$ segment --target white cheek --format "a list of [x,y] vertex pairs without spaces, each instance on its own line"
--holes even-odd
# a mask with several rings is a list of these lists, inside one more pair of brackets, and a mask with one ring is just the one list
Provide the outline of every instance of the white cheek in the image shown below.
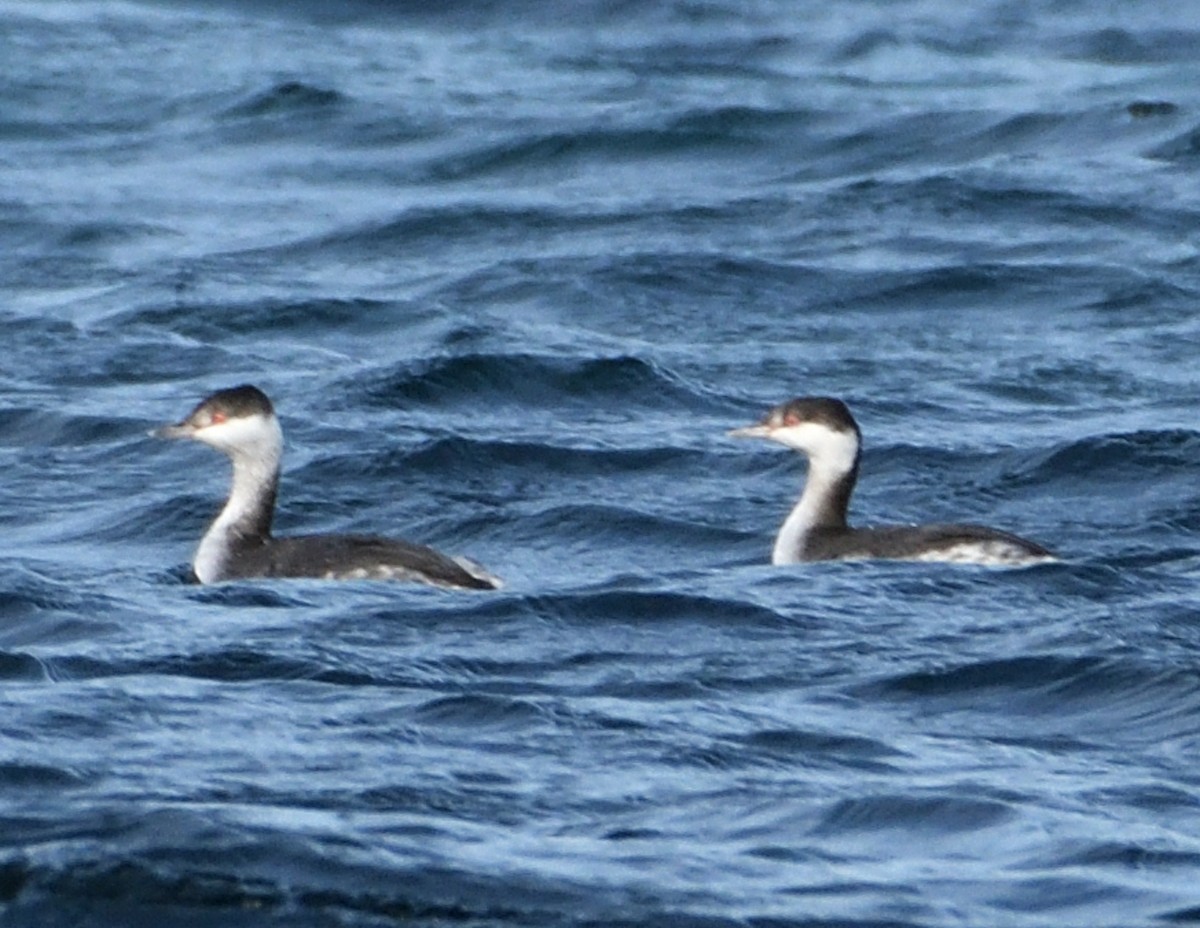
[[211,425],[197,432],[195,437],[207,444],[223,450],[255,447],[265,441],[271,441],[278,427],[271,422],[259,416],[231,419],[219,424]]
[[812,423],[802,423],[797,425],[778,429],[771,435],[775,440],[807,455],[813,460],[839,471],[848,470],[853,466],[858,452],[858,441],[853,432],[835,431],[823,426]]

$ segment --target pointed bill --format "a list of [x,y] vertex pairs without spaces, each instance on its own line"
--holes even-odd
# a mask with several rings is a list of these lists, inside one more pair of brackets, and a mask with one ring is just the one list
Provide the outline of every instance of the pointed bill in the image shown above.
[[195,427],[185,421],[173,424],[169,424],[150,430],[148,434],[152,437],[166,439],[176,439],[189,438],[194,435]]
[[726,434],[730,437],[747,438],[769,438],[772,430],[771,427],[765,424],[760,423],[753,425],[747,426],[731,430]]

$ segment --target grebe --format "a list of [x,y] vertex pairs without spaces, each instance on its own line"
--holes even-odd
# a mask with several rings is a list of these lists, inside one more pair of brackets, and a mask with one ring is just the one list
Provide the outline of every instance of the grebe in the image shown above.
[[803,453],[808,461],[808,474],[801,497],[781,527],[772,552],[772,563],[778,565],[821,560],[854,559],[893,559],[981,564],[995,566],[1018,566],[1055,559],[1053,554],[1041,545],[1006,532],[971,524],[938,524],[852,528],[847,521],[848,506],[857,478],[861,453],[861,433],[847,406],[838,399],[823,397],[801,397],[771,408],[761,423],[732,431],[731,436],[766,438]]
[[370,535],[306,535],[276,538],[270,533],[278,489],[283,443],[282,431],[269,398],[255,386],[245,385],[218,391],[200,402],[183,421],[152,431],[154,437],[194,439],[224,452],[232,462],[232,484],[228,500],[199,543],[192,565],[196,579],[203,584],[241,578],[302,577],[329,579],[380,579],[416,581],[444,587],[494,590],[501,581],[471,561],[447,556],[422,545]]

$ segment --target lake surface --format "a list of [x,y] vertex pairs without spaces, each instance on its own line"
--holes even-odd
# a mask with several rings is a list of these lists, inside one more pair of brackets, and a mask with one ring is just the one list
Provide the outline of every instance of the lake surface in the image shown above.
[[[855,926],[1153,926],[1200,923],[1200,438],[1196,413],[1200,314],[1200,3],[701,2],[210,3],[2,2],[0,25],[0,919],[5,926]],[[209,449],[148,438],[213,390],[250,381],[272,395],[288,440],[277,530],[391,533],[475,558],[507,581],[502,592],[465,593],[386,583],[254,582],[201,587],[187,582],[192,549],[226,493],[228,463]],[[969,520],[1017,531],[1057,550],[1061,562],[1013,571],[890,562],[770,567],[770,544],[805,475],[798,454],[726,436],[783,399],[811,393],[845,399],[867,442],[851,516],[860,523]]]

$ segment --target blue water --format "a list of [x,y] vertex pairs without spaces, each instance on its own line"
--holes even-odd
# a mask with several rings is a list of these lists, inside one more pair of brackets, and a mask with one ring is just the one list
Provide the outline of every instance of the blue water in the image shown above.
[[[0,922],[6,926],[1123,926],[1200,923],[1200,436],[1196,416],[1200,313],[1200,3],[723,1],[548,3],[3,2],[0,20]],[[274,397],[288,440],[279,530],[388,532],[474,557],[508,581],[495,595],[373,583],[186,583],[190,552],[226,490],[226,463],[210,450],[147,438],[213,389],[249,381]],[[796,454],[725,436],[795,394],[834,394],[851,404],[867,437],[857,521],[974,520],[1020,532],[1062,552],[1062,563],[1013,571],[886,563],[769,567],[769,546],[804,474]]]

